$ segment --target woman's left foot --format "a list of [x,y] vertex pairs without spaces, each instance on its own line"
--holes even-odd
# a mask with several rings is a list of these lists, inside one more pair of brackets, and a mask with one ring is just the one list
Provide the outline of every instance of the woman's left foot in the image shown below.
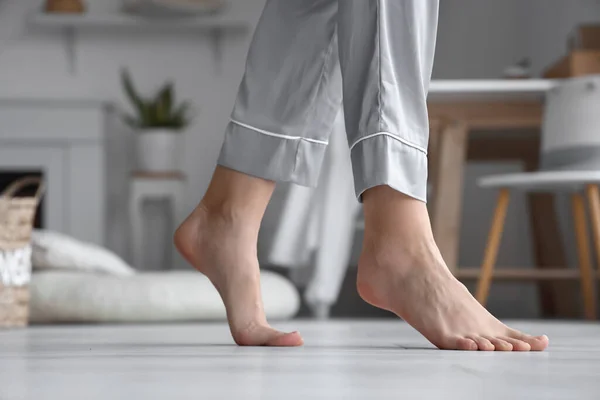
[[176,231],[174,241],[177,248],[190,264],[209,278],[223,299],[231,332],[234,340],[239,346],[299,346],[303,344],[302,338],[298,332],[287,333],[275,330],[268,323],[265,316],[260,289],[260,273],[256,253],[256,239],[251,225],[219,214],[209,212],[201,203]]

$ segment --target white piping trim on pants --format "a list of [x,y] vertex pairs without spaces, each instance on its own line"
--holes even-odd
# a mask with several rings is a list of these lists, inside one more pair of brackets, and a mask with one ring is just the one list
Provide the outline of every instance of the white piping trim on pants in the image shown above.
[[265,135],[274,137],[282,139],[293,140],[302,140],[317,144],[328,145],[328,142],[320,140],[308,138],[293,136],[279,134],[259,129],[243,123],[235,120],[231,118],[231,122],[238,125]]
[[382,135],[390,137],[406,145],[422,152],[427,156],[427,150],[419,146],[399,137],[388,132],[378,132],[362,137],[358,139],[350,146],[350,151],[359,143],[364,140],[378,136]]

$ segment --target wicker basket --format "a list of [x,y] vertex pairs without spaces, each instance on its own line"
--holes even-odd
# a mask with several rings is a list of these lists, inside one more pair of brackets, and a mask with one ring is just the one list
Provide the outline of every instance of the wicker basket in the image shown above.
[[[29,310],[29,292],[28,288],[31,277],[31,251],[30,238],[37,206],[42,195],[44,187],[41,179],[36,177],[26,177],[12,183],[0,196],[0,328],[27,326]],[[33,185],[37,186],[37,191],[33,197],[15,197],[22,189]]]

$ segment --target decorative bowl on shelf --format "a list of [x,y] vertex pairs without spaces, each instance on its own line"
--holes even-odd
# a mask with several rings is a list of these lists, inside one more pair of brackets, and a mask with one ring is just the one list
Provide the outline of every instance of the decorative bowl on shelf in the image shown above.
[[175,18],[195,16],[200,14],[215,13],[222,9],[225,4],[224,0],[123,0],[123,9],[128,13],[144,17],[160,19],[169,18]]
[[503,72],[503,79],[527,79],[531,78],[531,63],[529,58],[523,58],[515,64],[507,66]]
[[83,0],[47,0],[45,6],[45,11],[48,13],[62,13],[77,14],[85,12],[85,5]]

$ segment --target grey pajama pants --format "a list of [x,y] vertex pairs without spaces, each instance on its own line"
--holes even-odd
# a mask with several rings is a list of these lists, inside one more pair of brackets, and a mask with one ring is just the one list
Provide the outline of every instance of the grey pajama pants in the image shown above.
[[222,166],[265,179],[277,181],[288,181],[307,186],[315,186],[335,118],[343,101],[346,131],[351,152],[355,189],[357,196],[372,187],[384,184],[422,201],[426,200],[428,124],[426,99],[433,61],[437,26],[438,0],[267,0],[248,54],[245,72],[227,130],[218,163]]

